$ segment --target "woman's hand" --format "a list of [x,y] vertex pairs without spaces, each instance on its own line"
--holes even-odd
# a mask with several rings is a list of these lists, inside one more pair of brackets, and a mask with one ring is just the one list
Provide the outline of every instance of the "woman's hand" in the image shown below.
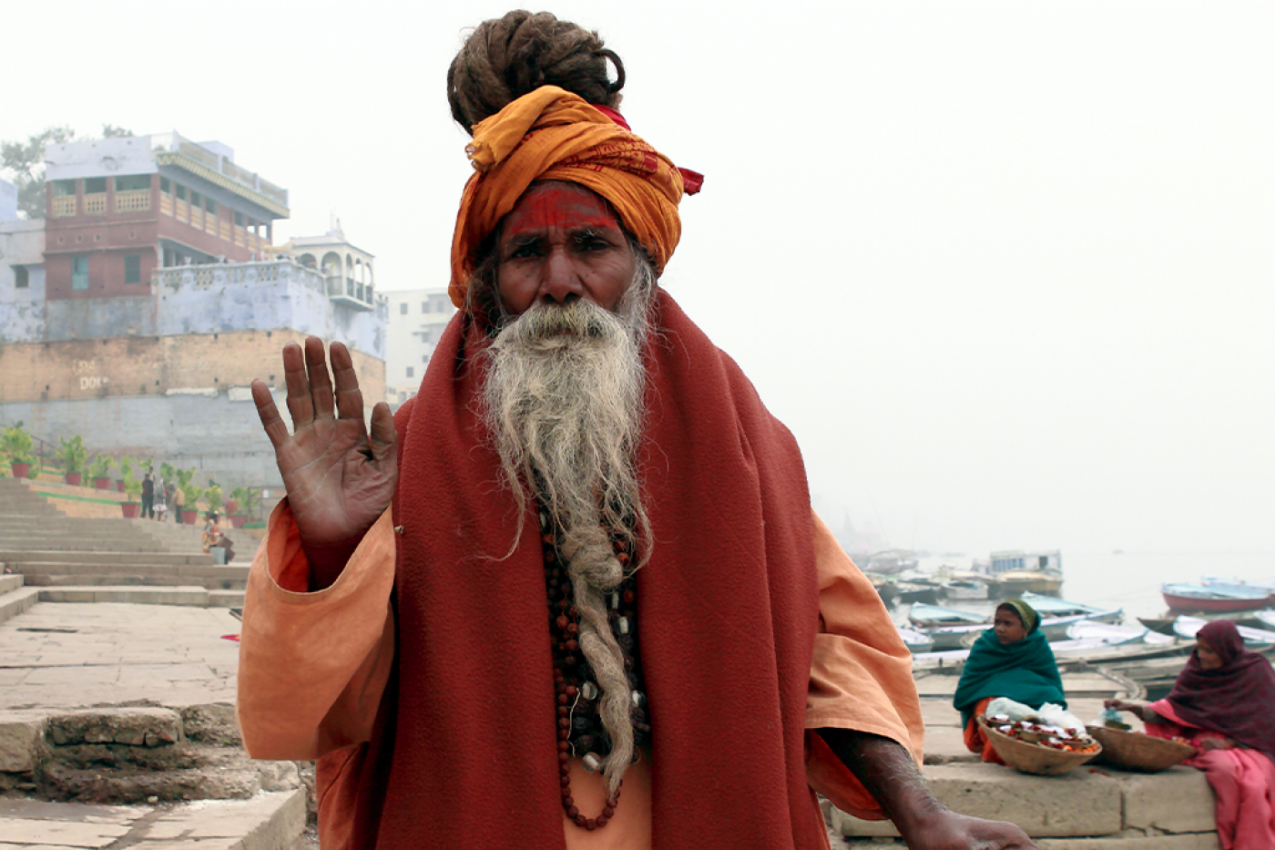
[[1222,738],[1210,737],[1202,739],[1199,743],[1199,750],[1204,751],[1233,749],[1237,747],[1237,742],[1228,738]]
[[396,432],[388,405],[379,402],[373,409],[370,435],[364,423],[362,398],[350,353],[341,342],[333,342],[331,352],[335,391],[329,378],[322,339],[308,337],[304,348],[291,342],[282,351],[287,391],[287,404],[294,427],[290,435],[267,387],[260,379],[253,382],[252,392],[262,424],[276,451],[276,458],[305,552],[315,572],[315,585],[322,588],[334,580],[365,533],[391,503],[397,480]]
[[1141,719],[1145,719],[1145,710],[1148,704],[1144,701],[1134,700],[1108,699],[1103,702],[1104,708],[1111,708],[1120,711],[1128,711]]

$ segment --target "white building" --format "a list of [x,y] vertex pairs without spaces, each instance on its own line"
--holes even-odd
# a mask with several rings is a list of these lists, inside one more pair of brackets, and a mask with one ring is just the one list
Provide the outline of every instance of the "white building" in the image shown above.
[[416,394],[430,358],[441,335],[456,310],[449,297],[446,288],[431,288],[382,293],[389,299],[389,319],[387,335],[386,382],[387,401],[395,408]]
[[1062,563],[1060,550],[1036,550],[1032,551],[1016,550],[991,552],[991,571],[993,575],[1011,571],[1032,571],[1061,573]]

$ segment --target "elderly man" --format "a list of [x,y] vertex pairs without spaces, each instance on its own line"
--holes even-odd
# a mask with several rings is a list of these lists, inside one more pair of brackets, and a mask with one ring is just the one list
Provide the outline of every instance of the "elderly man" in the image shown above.
[[810,508],[801,456],[789,432],[766,411],[749,382],[657,285],[679,238],[677,203],[698,182],[629,130],[616,108],[624,67],[594,34],[545,14],[516,12],[478,27],[448,72],[453,114],[474,136],[468,150],[476,170],[463,195],[453,243],[451,293],[461,310],[440,342],[418,395],[392,418],[386,404],[375,405],[368,431],[350,354],[333,343],[331,380],[320,340],[283,349],[291,435],[261,381],[252,390],[288,489],[254,563],[243,618],[239,713],[246,746],[258,758],[319,759],[320,833],[325,848],[753,848],[812,850],[829,846],[814,789],[865,818],[889,815],[916,848],[1033,847],[1017,827],[954,815],[931,798],[917,774],[922,727],[908,656],[878,599]]

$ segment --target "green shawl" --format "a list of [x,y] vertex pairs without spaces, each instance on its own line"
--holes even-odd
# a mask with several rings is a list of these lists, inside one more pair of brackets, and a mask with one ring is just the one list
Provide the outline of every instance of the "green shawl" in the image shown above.
[[1002,645],[992,629],[987,629],[972,647],[953,699],[953,706],[961,712],[963,728],[967,726],[977,701],[987,697],[1004,697],[1038,708],[1048,702],[1067,706],[1062,685],[1053,653],[1043,633],[1035,631],[1017,643]]

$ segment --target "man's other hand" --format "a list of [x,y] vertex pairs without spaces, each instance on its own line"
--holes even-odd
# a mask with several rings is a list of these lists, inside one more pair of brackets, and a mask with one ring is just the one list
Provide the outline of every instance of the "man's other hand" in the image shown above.
[[251,390],[262,424],[275,449],[278,464],[304,548],[315,575],[314,584],[322,588],[334,580],[365,533],[391,503],[397,479],[396,431],[388,405],[381,401],[372,410],[370,435],[363,419],[363,402],[350,351],[339,341],[330,345],[334,383],[329,377],[322,339],[308,337],[303,348],[295,343],[286,344],[282,353],[289,410],[294,427],[290,435],[266,384],[254,379]]
[[908,850],[1036,850],[1037,846],[1023,830],[1014,824],[971,817],[943,809],[931,813],[922,823],[916,823],[907,840]]

